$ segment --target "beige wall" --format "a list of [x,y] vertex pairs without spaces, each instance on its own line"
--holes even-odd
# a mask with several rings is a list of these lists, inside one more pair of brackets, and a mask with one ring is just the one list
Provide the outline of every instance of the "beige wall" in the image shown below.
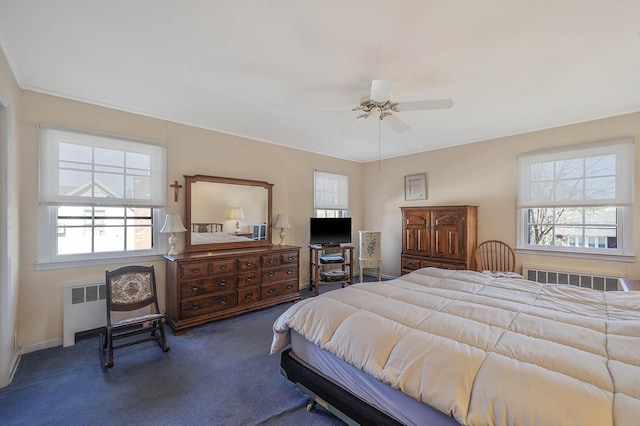
[[[5,120],[4,124],[8,124],[8,137],[7,141],[0,135],[0,148],[6,154],[0,154],[1,186],[0,199],[0,226],[4,228],[6,220],[9,224],[5,234],[5,229],[0,230],[0,237],[6,239],[6,251],[3,243],[0,253],[3,257],[0,261],[0,388],[9,383],[11,372],[17,364],[18,350],[15,344],[14,335],[18,332],[19,292],[19,249],[20,245],[19,230],[20,219],[19,210],[20,187],[19,172],[20,130],[21,92],[3,53],[0,49],[0,105],[3,109]],[[8,199],[8,205],[4,202]]]
[[[62,333],[62,286],[66,283],[92,282],[103,279],[105,269],[118,265],[112,264],[90,267],[40,271],[36,271],[37,245],[38,139],[37,122],[45,122],[144,139],[167,142],[167,213],[179,213],[185,218],[184,189],[179,192],[179,202],[174,202],[173,191],[168,185],[175,180],[183,184],[185,175],[203,174],[265,181],[273,183],[273,214],[287,214],[293,228],[287,230],[285,243],[301,246],[301,284],[308,284],[308,221],[313,213],[313,168],[344,173],[350,175],[351,207],[355,231],[362,226],[363,185],[361,164],[196,128],[24,90],[23,97],[21,177],[23,198],[20,206],[21,224],[20,329],[19,344],[27,351],[60,344]],[[155,262],[159,292],[162,296],[165,288],[164,263],[160,260]],[[185,247],[182,234],[176,247],[180,252]]]
[[[640,142],[640,113],[617,117],[497,139],[446,149],[421,153],[382,161],[378,172],[378,162],[365,164],[365,213],[364,222],[369,230],[382,230],[382,242],[383,274],[394,275],[400,274],[401,230],[401,206],[436,205],[459,205],[466,204],[479,206],[478,241],[493,239],[503,240],[515,246],[516,226],[516,155],[521,152],[627,137],[633,137]],[[637,263],[597,261],[556,256],[545,256],[526,254],[517,254],[518,267],[523,264],[536,266],[566,268],[640,278],[640,268]],[[427,172],[428,197],[426,201],[404,201],[404,175]],[[634,238],[636,253],[640,248],[640,209],[636,207]],[[635,146],[636,182],[640,163],[640,150]],[[640,185],[635,185],[635,201],[640,200]]]

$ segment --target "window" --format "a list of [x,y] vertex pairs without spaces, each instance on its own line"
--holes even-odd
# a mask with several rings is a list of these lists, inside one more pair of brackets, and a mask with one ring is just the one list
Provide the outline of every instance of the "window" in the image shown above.
[[518,237],[517,248],[554,252],[577,253],[624,256],[633,256],[633,232],[632,228],[634,159],[634,145],[632,139],[624,139],[555,150],[522,154],[518,156]]
[[335,173],[319,171],[314,171],[314,209],[315,217],[326,218],[347,217],[349,204],[349,180],[347,175]]
[[160,242],[158,231],[165,202],[165,148],[154,144],[108,135],[41,125],[40,141],[39,242],[38,263],[47,263],[107,259],[128,256],[159,254]]

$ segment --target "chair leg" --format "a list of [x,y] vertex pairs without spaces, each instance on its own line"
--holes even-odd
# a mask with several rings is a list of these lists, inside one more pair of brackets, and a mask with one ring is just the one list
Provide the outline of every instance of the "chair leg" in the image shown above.
[[106,368],[110,368],[114,366],[114,360],[112,332],[111,330],[107,330],[107,334],[105,344],[107,345],[108,353],[109,357],[108,362],[106,365]]
[[167,352],[170,351],[170,347],[167,346],[166,339],[165,329],[162,320],[158,321],[161,337],[161,345],[163,352]]
[[[101,366],[104,372],[109,368],[113,367],[113,356],[112,349],[108,342],[108,333],[103,334],[101,333],[98,338],[99,338],[99,354]],[[110,352],[110,359],[108,363],[106,360],[106,356],[107,352]],[[110,351],[107,350],[110,349]]]

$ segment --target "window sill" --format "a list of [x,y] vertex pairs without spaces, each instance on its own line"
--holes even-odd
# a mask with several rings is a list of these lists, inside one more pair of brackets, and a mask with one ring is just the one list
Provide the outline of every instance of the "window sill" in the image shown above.
[[574,258],[588,259],[601,261],[622,262],[632,263],[636,261],[636,257],[634,256],[587,253],[578,253],[557,251],[537,249],[530,249],[516,248],[515,250],[517,254],[522,254],[548,256]]
[[53,262],[48,262],[36,263],[35,268],[36,271],[40,271],[62,269],[68,269],[103,265],[126,264],[132,264],[136,263],[163,260],[163,255],[161,254],[154,255],[132,256],[94,259],[77,260]]

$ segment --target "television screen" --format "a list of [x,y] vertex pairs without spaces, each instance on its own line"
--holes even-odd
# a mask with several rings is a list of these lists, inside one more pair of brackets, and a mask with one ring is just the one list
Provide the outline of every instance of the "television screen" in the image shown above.
[[351,243],[351,218],[310,218],[310,244],[329,245],[338,245],[342,243]]

